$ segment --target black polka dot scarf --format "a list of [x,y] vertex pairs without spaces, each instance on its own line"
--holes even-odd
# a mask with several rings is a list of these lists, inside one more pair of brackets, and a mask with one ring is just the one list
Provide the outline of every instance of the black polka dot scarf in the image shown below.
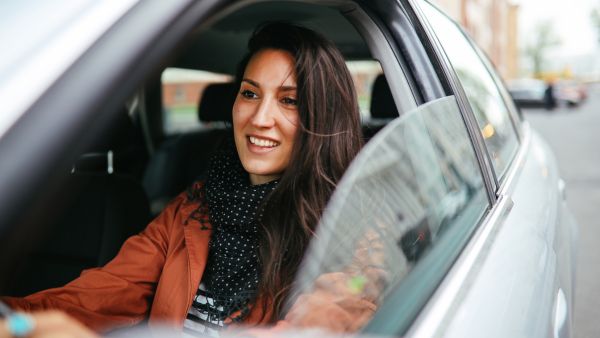
[[209,243],[209,255],[206,269],[202,281],[215,302],[215,306],[223,309],[213,315],[227,318],[239,310],[241,314],[232,319],[240,322],[249,312],[248,305],[255,298],[260,275],[258,252],[258,225],[256,220],[261,216],[259,208],[263,200],[276,186],[278,182],[274,181],[259,185],[251,185],[248,174],[242,166],[232,140],[214,154],[210,165],[206,185],[206,198],[208,205],[209,215],[213,230],[211,239]]

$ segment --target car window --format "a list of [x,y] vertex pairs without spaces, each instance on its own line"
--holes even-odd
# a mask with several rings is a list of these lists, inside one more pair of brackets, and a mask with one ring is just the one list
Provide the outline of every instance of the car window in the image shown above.
[[[447,97],[426,104],[394,120],[383,129],[365,146],[352,163],[329,203],[312,242],[297,280],[298,294],[325,293],[367,299],[376,307],[389,306],[397,310],[378,312],[374,319],[383,322],[376,325],[377,330],[383,330],[388,326],[410,321],[424,304],[443,277],[488,207],[487,197],[472,145],[454,97]],[[371,317],[356,318],[358,326],[363,327]],[[385,334],[396,334],[396,332],[377,332]],[[299,304],[293,310],[297,315]]]
[[377,60],[361,60],[359,61],[347,61],[346,64],[353,79],[357,95],[362,120],[368,120],[371,116],[371,101],[373,86],[375,81],[379,75],[383,73],[381,66]]
[[501,179],[515,154],[518,146],[518,138],[510,117],[508,109],[492,76],[475,50],[459,27],[429,3],[423,2],[423,9],[443,47],[463,87],[476,119],[494,166],[497,176]]
[[[232,82],[234,78],[230,75],[199,70],[176,68],[166,68],[161,75],[163,111],[163,131],[165,135],[169,135],[188,132],[206,127],[205,123],[201,122],[198,117],[198,105],[205,88],[212,83]],[[359,108],[363,121],[368,121],[371,117],[370,106],[373,85],[376,79],[382,72],[379,62],[375,60],[360,60],[358,61],[350,61],[346,63],[353,78],[359,102]]]
[[233,76],[198,70],[175,68],[166,68],[161,75],[162,89],[163,115],[163,121],[164,133],[167,135],[195,130],[203,128],[204,124],[199,120],[198,111],[198,107],[203,91],[209,84],[229,82],[233,80]]

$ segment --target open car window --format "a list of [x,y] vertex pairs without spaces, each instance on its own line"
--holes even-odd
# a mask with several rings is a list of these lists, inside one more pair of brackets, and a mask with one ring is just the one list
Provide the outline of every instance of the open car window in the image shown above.
[[[396,334],[400,323],[410,322],[442,279],[488,207],[488,202],[473,149],[454,97],[450,96],[428,103],[396,119],[377,134],[365,147],[354,160],[330,201],[297,278],[297,294],[335,294],[337,298],[356,298],[370,302],[378,311],[373,318],[369,315],[356,318],[357,328],[364,327],[371,319],[393,325],[378,325],[378,334]],[[391,305],[395,310],[386,312],[381,309]],[[302,312],[295,303],[291,311]]]

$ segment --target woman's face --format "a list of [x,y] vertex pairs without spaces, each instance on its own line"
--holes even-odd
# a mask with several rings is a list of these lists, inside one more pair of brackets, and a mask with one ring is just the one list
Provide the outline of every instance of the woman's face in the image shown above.
[[243,166],[250,176],[251,184],[261,184],[277,179],[288,166],[298,126],[299,117],[297,106],[296,79],[294,71],[294,60],[292,55],[284,50],[266,49],[253,54],[245,70],[239,91],[233,107],[233,125],[236,148]]

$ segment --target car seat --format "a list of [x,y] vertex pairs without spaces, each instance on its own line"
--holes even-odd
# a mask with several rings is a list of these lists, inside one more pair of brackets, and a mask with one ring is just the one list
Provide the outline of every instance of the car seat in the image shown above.
[[370,106],[370,110],[371,116],[369,120],[363,122],[363,135],[366,141],[373,137],[374,135],[388,123],[399,116],[399,114],[396,106],[389,86],[383,73],[377,76],[372,87],[372,92]]
[[78,277],[82,270],[103,265],[114,257],[126,239],[144,229],[150,219],[149,204],[141,185],[134,175],[140,165],[136,159],[139,155],[135,155],[134,145],[127,141],[133,134],[133,125],[126,111],[122,111],[112,125],[106,139],[93,146],[77,160],[62,190],[65,210],[47,229],[41,245],[24,259],[24,263],[16,272],[16,276],[11,279],[15,284],[8,288],[9,295],[22,296],[41,290],[61,286]]
[[196,180],[201,179],[205,176],[211,154],[226,137],[231,134],[231,129],[225,125],[232,121],[231,111],[235,97],[236,89],[233,83],[215,83],[206,87],[200,99],[198,107],[198,117],[205,127],[198,131],[178,135],[163,142],[152,157],[144,175],[143,184],[150,200],[152,213],[157,215],[168,202]]

